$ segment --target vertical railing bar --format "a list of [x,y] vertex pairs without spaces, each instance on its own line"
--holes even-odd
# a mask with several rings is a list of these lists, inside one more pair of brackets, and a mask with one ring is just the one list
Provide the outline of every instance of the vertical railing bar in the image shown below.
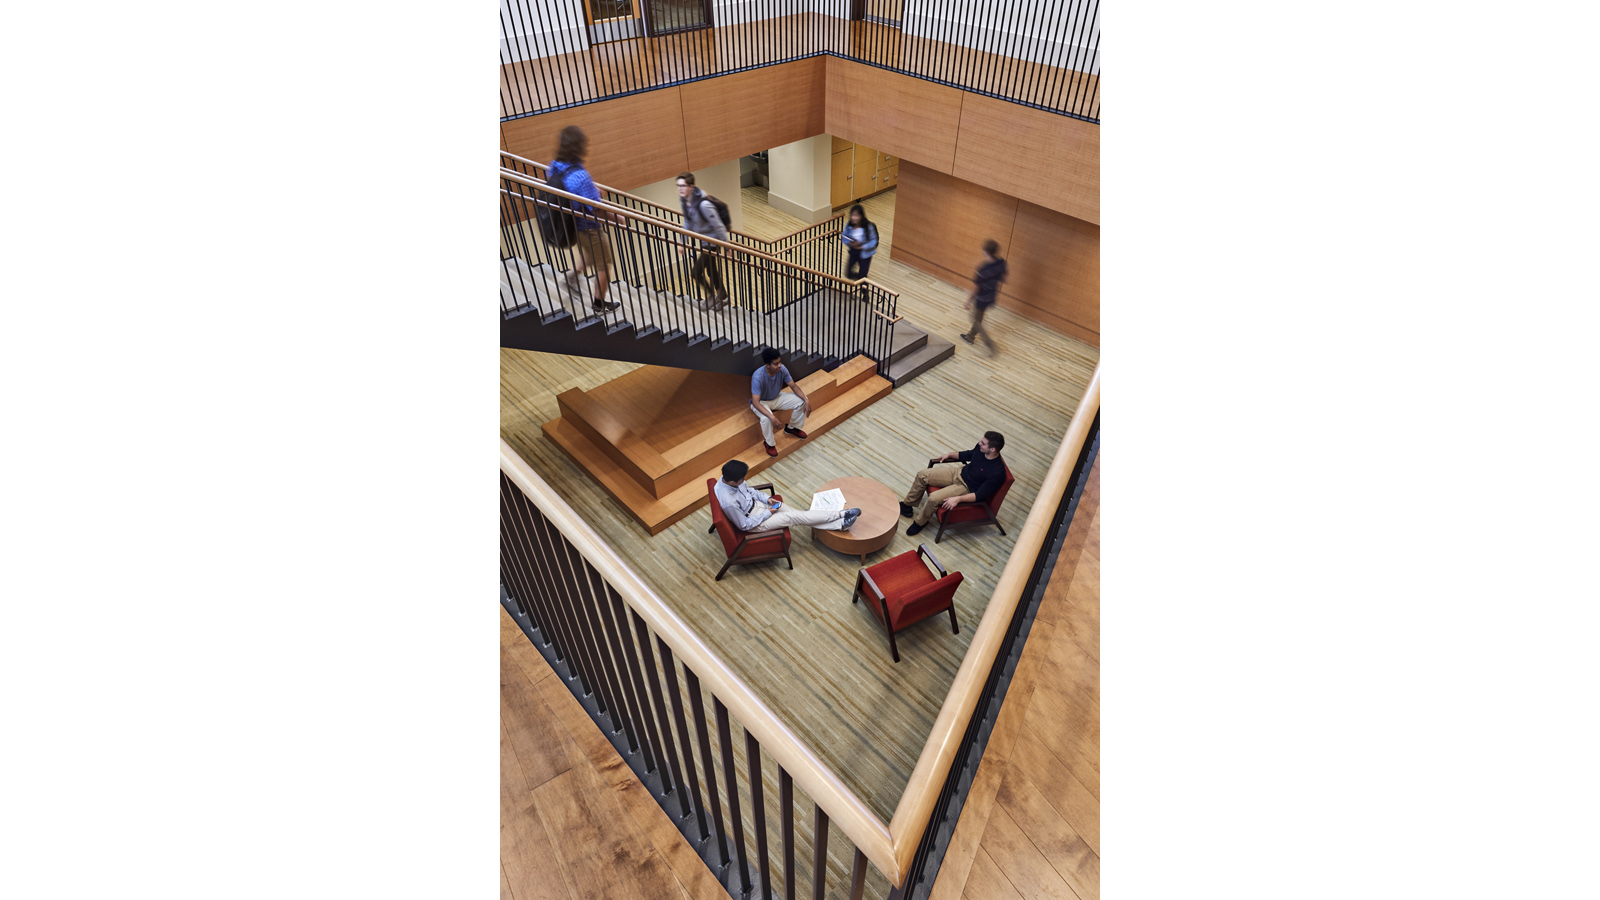
[[752,886],[748,866],[732,743],[727,709],[713,693],[712,698],[727,794],[732,837],[738,865],[741,889],[748,894]]
[[780,764],[779,771],[779,792],[780,826],[783,860],[783,900],[795,900],[794,832],[793,809],[793,792],[792,779],[788,772]]
[[751,800],[753,823],[756,834],[756,849],[758,861],[758,871],[762,897],[766,900],[771,897],[771,885],[767,830],[765,821],[764,788],[761,777],[760,762],[760,746],[754,736],[745,728],[744,732],[751,789]]
[[647,771],[653,771],[660,766],[663,746],[647,701],[647,692],[641,673],[641,665],[637,657],[634,639],[628,628],[628,610],[620,596],[613,586],[607,584],[607,592],[611,600],[619,631],[619,637],[623,647],[625,664],[633,682],[640,709],[640,715],[648,742],[640,741],[646,752]]
[[[534,591],[530,589],[518,568],[512,543],[507,535],[508,523],[506,522],[507,510],[502,496],[500,515],[502,574],[502,580],[508,581],[508,592],[515,591],[527,599],[517,598],[526,616],[535,603]],[[543,619],[543,612],[541,608],[539,617]],[[546,633],[543,628],[540,633]]]
[[520,594],[520,590],[512,579],[508,564],[508,550],[504,537],[502,524],[501,551],[499,563],[501,584],[502,589],[515,604],[518,616],[529,619],[533,628],[538,630],[538,621],[531,613],[531,598],[525,601]]
[[658,636],[657,643],[665,670],[670,673],[666,680],[675,726],[680,739],[688,783],[688,795],[693,801],[698,831],[702,841],[708,837],[704,800],[695,766],[692,743],[683,708],[683,703],[678,678],[678,673],[671,650]]
[[726,835],[722,816],[716,777],[705,718],[703,698],[698,677],[686,664],[684,668],[696,730],[696,737],[701,761],[703,765],[713,827],[717,838],[721,865],[726,867],[730,860]]
[[1081,32],[1085,25],[1085,16],[1089,0],[1078,0],[1075,10],[1076,16],[1065,51],[1064,78],[1050,104],[1054,109],[1068,109],[1071,104],[1071,96],[1078,83],[1077,73],[1075,67],[1078,56],[1077,51]]
[[[609,603],[602,601],[597,603],[597,611],[613,658],[623,671],[618,674],[622,707],[626,712],[624,732],[631,752],[638,752],[644,739],[640,729],[640,711],[644,702],[634,692],[627,674],[627,665],[622,649],[620,633]],[[592,576],[604,582],[585,560],[586,568],[590,570]]]
[[679,788],[682,782],[675,743],[667,713],[660,682],[660,675],[650,643],[651,635],[647,625],[637,612],[633,610],[633,625],[639,640],[639,648],[645,669],[649,674],[650,696],[662,735],[661,754],[665,756],[667,765],[661,773],[666,793],[678,791],[681,810],[685,818],[690,812],[687,795]]
[[580,624],[586,639],[592,643],[592,654],[600,668],[601,681],[614,726],[613,733],[625,731],[624,702],[618,688],[616,668],[620,663],[609,656],[604,640],[604,631],[595,608],[603,603],[600,592],[596,591],[595,584],[605,584],[599,575],[577,549],[567,544],[567,554],[575,578],[580,585],[580,594],[586,598],[579,611]]
[[858,847],[855,851],[851,877],[850,900],[862,900],[866,870],[866,856]]
[[[574,653],[575,647],[565,621],[555,600],[555,589],[542,549],[527,535],[531,529],[518,508],[514,498],[521,491],[506,478],[502,486],[502,499],[512,518],[514,529],[521,540],[512,540],[523,560],[522,564],[536,575],[544,586],[544,590],[536,592],[541,606],[546,613],[545,619],[552,627],[551,635],[555,638],[557,662],[564,662],[572,677],[578,677],[579,670]],[[538,556],[538,566],[534,565],[528,558],[534,555]],[[509,487],[513,493],[508,495],[505,489]],[[564,682],[570,679],[563,676]]]
[[828,837],[828,816],[820,805],[814,805],[814,835],[813,846],[814,850],[813,871],[813,900],[825,900],[826,878],[826,861]]
[[[1085,78],[1093,78],[1093,90],[1087,106],[1082,107],[1082,115],[1091,116],[1097,123],[1100,119],[1097,103],[1100,78],[1098,74],[1085,73]],[[1092,69],[1098,62],[1098,46],[1100,38],[1100,33],[1096,32],[1089,59],[1085,66]]]
[[[543,511],[532,508],[534,526],[544,534],[548,543],[548,558],[553,559],[551,571],[560,578],[558,584],[565,588],[556,595],[562,601],[575,644],[573,656],[581,662],[589,693],[594,695],[597,707],[605,707],[606,700],[600,676],[600,667],[593,655],[593,648],[588,636],[580,627],[582,601],[575,577],[563,560],[569,550],[565,536],[544,520]],[[523,501],[531,507],[531,502],[524,497]]]

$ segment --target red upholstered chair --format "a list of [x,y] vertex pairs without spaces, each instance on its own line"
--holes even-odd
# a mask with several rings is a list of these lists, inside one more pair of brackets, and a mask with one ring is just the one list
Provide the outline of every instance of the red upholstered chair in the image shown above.
[[[897,664],[900,660],[895,639],[896,632],[941,612],[948,611],[953,633],[960,633],[953,605],[953,595],[963,579],[962,572],[948,573],[925,544],[919,544],[917,551],[908,551],[867,568],[860,569],[852,599],[854,605],[862,596],[886,630],[893,659]],[[930,573],[919,557],[925,555],[939,573],[939,578]]]
[[[792,571],[793,566],[789,551],[791,538],[788,528],[750,532],[741,531],[728,520],[715,494],[716,477],[707,480],[712,525],[709,532],[718,533],[727,554],[727,560],[715,578],[719,582],[732,565],[779,559],[787,560]],[[757,490],[767,490],[770,495],[781,501],[781,496],[773,493],[773,484],[750,485]]]
[[[996,517],[999,510],[1014,481],[1008,466],[1006,466],[1003,483],[993,496],[986,502],[967,502],[959,504],[951,511],[940,509],[935,513],[940,527],[935,537],[936,545],[947,528],[994,525],[1002,535],[1006,534]],[[930,468],[939,463],[939,459],[929,459]]]

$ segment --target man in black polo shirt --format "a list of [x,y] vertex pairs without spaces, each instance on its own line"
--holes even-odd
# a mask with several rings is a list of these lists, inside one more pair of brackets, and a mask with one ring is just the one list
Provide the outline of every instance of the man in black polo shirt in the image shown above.
[[[939,461],[958,460],[966,464],[959,469],[948,467],[923,469],[915,476],[912,487],[900,505],[902,515],[914,518],[914,524],[905,532],[909,537],[918,534],[934,515],[938,508],[953,509],[960,503],[985,501],[994,496],[1005,480],[1005,468],[1000,452],[1004,444],[1004,437],[996,431],[987,431],[972,451],[948,451],[939,457]],[[927,492],[927,501],[915,510],[912,506]]]

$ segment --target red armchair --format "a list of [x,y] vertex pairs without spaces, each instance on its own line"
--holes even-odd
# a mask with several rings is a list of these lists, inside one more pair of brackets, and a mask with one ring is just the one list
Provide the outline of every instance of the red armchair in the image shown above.
[[[908,551],[872,566],[860,569],[852,599],[853,604],[864,596],[873,612],[885,628],[894,662],[900,662],[895,636],[897,632],[938,613],[948,611],[953,633],[960,633],[953,605],[953,595],[963,579],[962,572],[948,573],[925,544],[919,544],[917,551]],[[940,573],[936,579],[918,557],[925,556]]]
[[[782,559],[788,561],[790,571],[793,566],[789,551],[791,538],[788,528],[750,532],[741,531],[728,520],[715,493],[716,478],[707,479],[712,525],[710,531],[718,533],[727,554],[727,560],[715,578],[719,582],[732,565]],[[767,490],[770,495],[781,501],[781,496],[774,494],[772,483],[751,486],[759,490]]]
[[[1003,483],[993,496],[986,502],[979,501],[960,503],[954,509],[947,512],[941,508],[936,513],[939,526],[935,539],[936,545],[947,528],[994,525],[1002,535],[1006,534],[996,517],[1007,494],[1015,479],[1006,465]],[[930,468],[939,463],[940,459],[929,459]]]

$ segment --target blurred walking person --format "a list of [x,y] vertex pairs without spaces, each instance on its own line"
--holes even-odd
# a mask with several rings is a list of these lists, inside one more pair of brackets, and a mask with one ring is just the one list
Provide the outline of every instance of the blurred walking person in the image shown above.
[[991,238],[983,244],[984,260],[978,267],[974,276],[975,288],[964,307],[972,312],[971,326],[969,332],[961,334],[961,338],[972,345],[980,335],[992,354],[996,352],[996,347],[990,336],[983,328],[983,318],[996,301],[999,287],[1006,279],[1008,272],[1007,262],[998,256],[999,244]]

